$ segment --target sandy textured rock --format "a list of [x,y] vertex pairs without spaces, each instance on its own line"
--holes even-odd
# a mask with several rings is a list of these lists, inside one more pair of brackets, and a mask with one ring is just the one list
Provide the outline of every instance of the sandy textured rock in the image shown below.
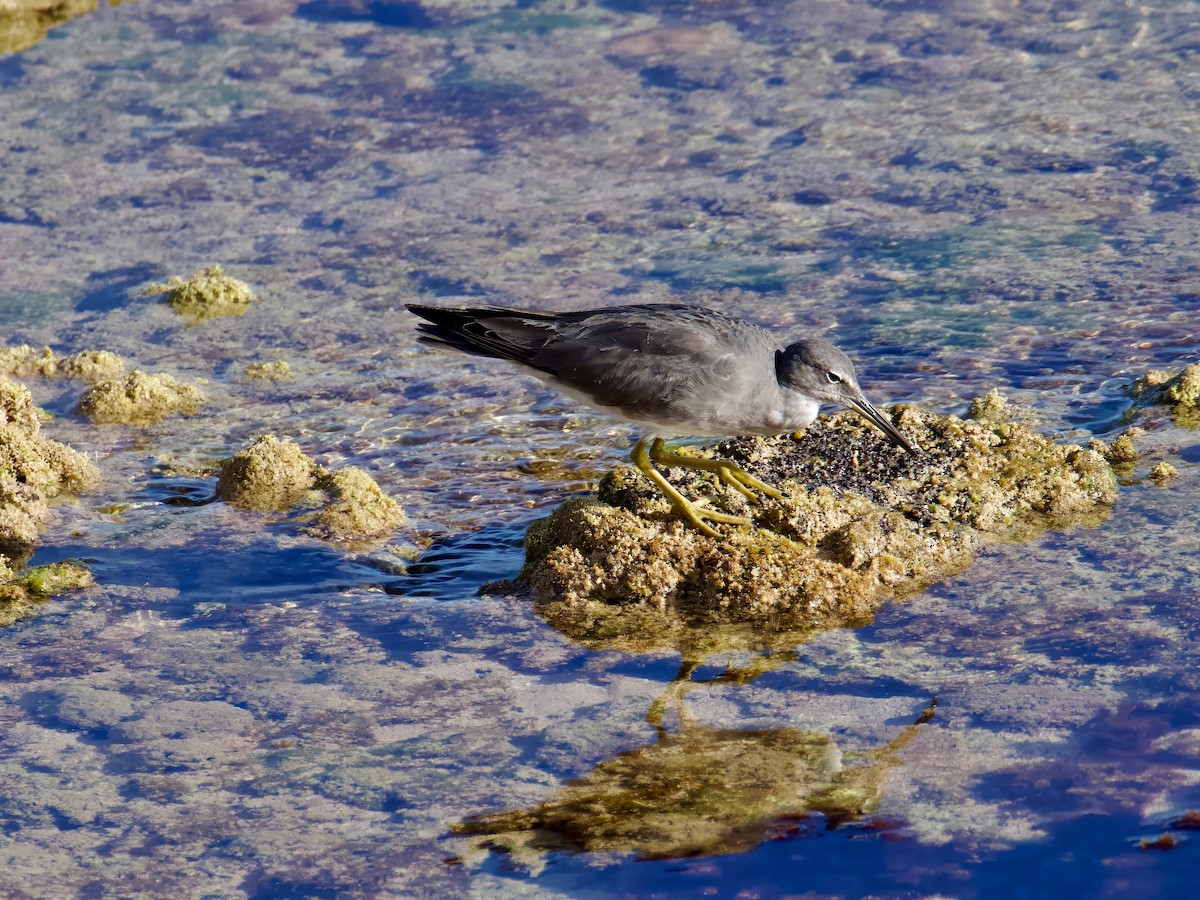
[[223,464],[217,487],[217,495],[227,502],[242,509],[265,511],[284,511],[297,503],[313,489],[320,470],[303,452],[299,445],[291,441],[282,441],[271,434],[259,438],[248,448],[236,454]]
[[136,370],[123,379],[114,379],[101,382],[84,394],[79,405],[79,410],[95,424],[117,424],[146,425],[155,423],[173,413],[192,415],[199,411],[204,399],[199,389],[165,374],[149,374]]

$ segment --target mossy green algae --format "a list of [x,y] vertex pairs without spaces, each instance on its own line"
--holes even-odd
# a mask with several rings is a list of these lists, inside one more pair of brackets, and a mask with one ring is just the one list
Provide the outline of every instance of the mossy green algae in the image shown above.
[[33,615],[36,611],[37,605],[55,596],[92,586],[95,582],[90,570],[79,562],[70,560],[34,567],[19,575],[8,568],[6,559],[0,555],[0,627],[7,626]]
[[598,499],[570,499],[529,531],[523,579],[531,585],[541,612],[553,621],[576,622],[606,618],[580,613],[590,607],[646,606],[690,623],[748,621],[784,628],[829,627],[866,622],[883,601],[919,590],[967,566],[984,536],[1027,537],[1046,529],[1100,524],[1116,498],[1117,482],[1109,463],[1095,450],[1052,442],[1025,425],[997,415],[1007,407],[993,398],[985,403],[986,418],[964,419],[905,406],[892,410],[899,425],[923,449],[920,457],[907,457],[852,412],[824,418],[799,437],[731,439],[704,453],[730,458],[785,490],[786,499],[755,505],[704,476],[672,470],[668,474],[693,497],[708,488],[713,503],[754,520],[757,527],[727,528],[723,539],[712,540],[673,517],[666,501],[633,469],[621,466],[602,481]]

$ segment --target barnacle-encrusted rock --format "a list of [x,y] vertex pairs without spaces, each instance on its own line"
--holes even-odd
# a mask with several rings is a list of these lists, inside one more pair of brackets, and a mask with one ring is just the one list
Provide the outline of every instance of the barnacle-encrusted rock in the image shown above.
[[712,540],[672,515],[668,502],[633,468],[619,467],[602,481],[597,499],[569,500],[529,531],[523,579],[531,585],[543,615],[577,639],[595,642],[594,626],[614,632],[613,609],[642,606],[692,623],[750,621],[778,628],[821,627],[865,622],[884,599],[914,592],[967,566],[984,535],[1023,536],[1048,528],[1102,522],[1116,498],[1116,479],[1108,462],[1095,450],[1055,443],[1007,417],[1008,404],[997,394],[971,405],[977,419],[936,414],[906,405],[892,410],[899,426],[923,450],[919,457],[904,454],[853,412],[824,418],[799,437],[731,439],[700,453],[729,458],[785,491],[785,500],[753,505],[739,494],[694,471],[668,470],[668,476],[691,497],[708,491],[715,505],[754,519],[756,527],[724,528],[724,539]]
[[405,517],[399,503],[387,496],[367,472],[357,467],[347,467],[322,476],[317,486],[328,495],[330,501],[319,510],[309,531],[323,538],[342,543],[367,540],[389,533],[404,523]]
[[1155,409],[1166,408],[1175,424],[1187,427],[1200,427],[1200,363],[1193,363],[1174,375],[1162,370],[1152,370],[1135,380],[1128,388],[1135,401],[1135,406],[1130,412],[1130,418],[1137,414],[1139,421],[1153,421]]
[[1099,453],[1111,464],[1115,466],[1127,466],[1137,460],[1140,455],[1133,442],[1131,432],[1127,430],[1110,443],[1094,438],[1089,441],[1089,448]]
[[125,364],[119,355],[106,350],[82,351],[57,359],[57,376],[93,383],[118,378],[125,373]]

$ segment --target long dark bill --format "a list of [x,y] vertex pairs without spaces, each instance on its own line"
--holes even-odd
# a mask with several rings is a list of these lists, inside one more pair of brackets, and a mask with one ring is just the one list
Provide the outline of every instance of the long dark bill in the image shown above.
[[884,433],[893,441],[914,456],[920,455],[920,451],[913,446],[897,428],[888,416],[881,412],[864,398],[859,398],[851,402],[855,409]]

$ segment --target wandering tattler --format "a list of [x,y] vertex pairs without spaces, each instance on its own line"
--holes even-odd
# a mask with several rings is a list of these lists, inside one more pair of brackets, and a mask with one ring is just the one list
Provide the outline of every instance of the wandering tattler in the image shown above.
[[918,453],[889,419],[862,396],[850,357],[823,339],[807,338],[784,347],[769,330],[711,309],[672,304],[633,305],[563,313],[511,310],[485,307],[455,308],[408,304],[406,308],[427,321],[419,326],[423,343],[448,346],[470,354],[513,361],[571,397],[642,427],[648,436],[638,440],[631,453],[632,462],[670,500],[675,510],[701,531],[716,538],[720,534],[703,520],[739,525],[752,523],[748,518],[710,510],[684,497],[655,466],[675,466],[715,473],[722,481],[757,502],[754,490],[780,500],[783,494],[729,460],[692,458],[667,450],[665,438],[683,436],[774,435],[799,430],[813,422],[823,401],[853,407],[910,454]]

